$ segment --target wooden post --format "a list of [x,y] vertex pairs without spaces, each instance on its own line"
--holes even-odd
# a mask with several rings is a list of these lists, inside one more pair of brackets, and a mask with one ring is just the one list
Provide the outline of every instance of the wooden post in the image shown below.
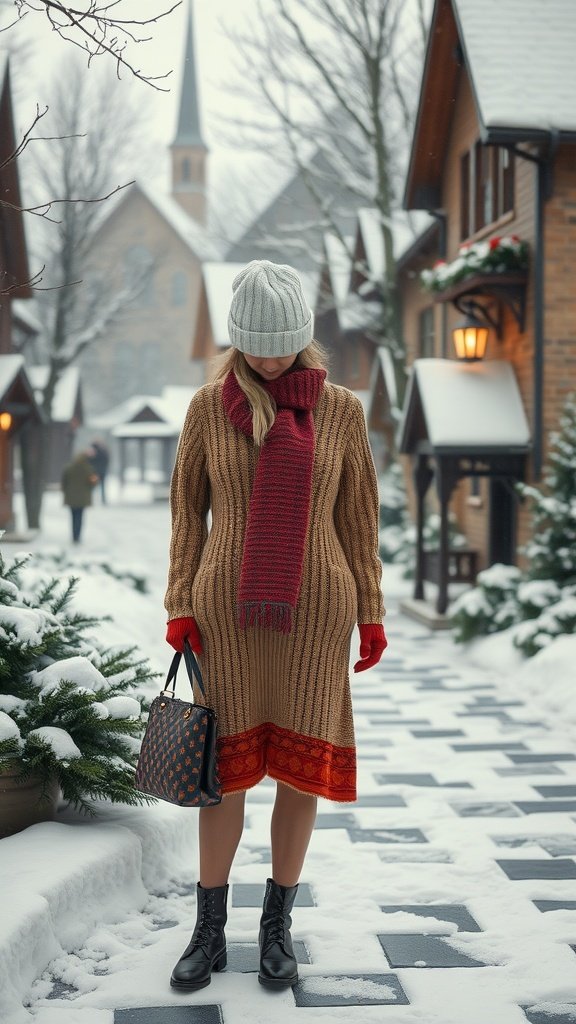
[[138,439],[139,452],[140,474],[140,478],[143,483],[145,479],[146,463],[146,454],[145,441],[146,439],[142,437]]
[[125,480],[126,458],[126,445],[125,438],[118,438],[119,448],[119,468],[120,486],[124,488]]
[[445,459],[439,458],[437,462],[437,488],[440,505],[439,567],[438,594],[436,608],[439,614],[444,614],[448,608],[449,560],[449,502],[457,477],[453,467],[449,465]]
[[433,477],[433,473],[428,464],[428,457],[419,453],[416,457],[413,472],[417,501],[417,528],[416,551],[415,580],[413,596],[417,600],[424,600],[424,529],[425,497]]

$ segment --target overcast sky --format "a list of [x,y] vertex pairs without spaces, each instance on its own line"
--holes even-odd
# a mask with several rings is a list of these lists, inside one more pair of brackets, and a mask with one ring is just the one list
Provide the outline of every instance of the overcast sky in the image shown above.
[[[212,191],[217,194],[225,189],[232,176],[248,182],[255,173],[260,197],[254,205],[261,206],[264,200],[262,170],[267,161],[230,147],[224,140],[220,116],[223,111],[241,114],[246,108],[233,90],[238,77],[234,69],[235,49],[226,34],[227,28],[241,27],[256,11],[256,0],[192,0],[194,17],[197,71],[203,134],[210,149],[209,174]],[[145,31],[153,38],[136,46],[131,44],[127,54],[145,74],[158,75],[173,71],[166,81],[158,83],[169,91],[158,91],[135,79],[124,69],[119,87],[126,90],[127,101],[144,111],[145,126],[140,154],[135,153],[139,173],[162,190],[169,190],[169,162],[168,147],[175,134],[185,43],[188,1],[184,1],[174,12]],[[29,13],[17,30],[21,43],[14,60],[16,116],[20,132],[28,126],[51,78],[58,75],[79,51],[52,31],[43,13]],[[170,0],[138,0],[135,9],[141,11],[144,6],[152,12],[168,9],[172,5]],[[272,194],[281,185],[283,178],[276,171],[276,180],[264,181]],[[101,57],[97,63],[101,66],[107,58]],[[131,0],[125,0],[125,7],[129,7]]]

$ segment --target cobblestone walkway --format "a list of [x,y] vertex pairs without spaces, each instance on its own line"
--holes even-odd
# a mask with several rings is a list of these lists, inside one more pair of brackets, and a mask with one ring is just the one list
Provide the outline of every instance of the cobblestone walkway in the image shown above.
[[[567,732],[562,736],[521,700],[507,692],[503,682],[460,661],[448,638],[435,636],[391,612],[388,627],[392,643],[379,668],[353,678],[359,759],[359,800],[353,805],[335,805],[322,801],[294,915],[293,932],[301,966],[298,986],[278,994],[262,990],[256,981],[258,920],[265,880],[271,870],[268,831],[275,784],[267,781],[249,794],[245,834],[231,880],[228,969],[205,990],[186,996],[172,993],[167,984],[170,968],[186,943],[194,917],[195,876],[175,882],[173,891],[153,894],[142,934],[134,921],[131,934],[117,927],[117,941],[134,942],[134,993],[142,993],[142,1005],[114,1010],[113,1024],[228,1024],[326,1020],[365,1024],[575,1024],[576,1013],[576,745]],[[96,941],[78,953],[97,986],[84,995],[67,987],[54,971],[52,993],[42,1004],[108,1008],[117,1005],[108,984],[116,971],[113,948],[90,967]]]

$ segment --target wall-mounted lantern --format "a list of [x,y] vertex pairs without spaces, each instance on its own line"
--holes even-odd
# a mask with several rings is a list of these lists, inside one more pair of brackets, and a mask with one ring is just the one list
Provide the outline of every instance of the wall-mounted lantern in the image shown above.
[[453,336],[457,359],[468,362],[478,361],[484,358],[488,341],[489,327],[478,319],[472,312],[468,311],[465,318],[453,329]]
[[7,412],[0,412],[0,432],[7,433],[11,428],[13,422],[13,418],[11,414]]

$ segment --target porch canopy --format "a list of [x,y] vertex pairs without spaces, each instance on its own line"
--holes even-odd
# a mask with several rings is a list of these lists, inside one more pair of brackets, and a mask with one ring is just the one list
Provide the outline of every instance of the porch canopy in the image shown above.
[[424,539],[424,510],[426,493],[434,479],[440,506],[440,525],[437,612],[443,615],[448,605],[449,562],[450,556],[448,526],[449,503],[456,484],[464,477],[485,477],[501,481],[511,490],[514,481],[523,480],[527,453],[530,449],[530,432],[514,372],[509,362],[497,360],[471,363],[432,358],[415,360],[399,429],[399,451],[412,457],[414,480],[417,502],[417,547],[414,598],[422,601],[425,564]]

